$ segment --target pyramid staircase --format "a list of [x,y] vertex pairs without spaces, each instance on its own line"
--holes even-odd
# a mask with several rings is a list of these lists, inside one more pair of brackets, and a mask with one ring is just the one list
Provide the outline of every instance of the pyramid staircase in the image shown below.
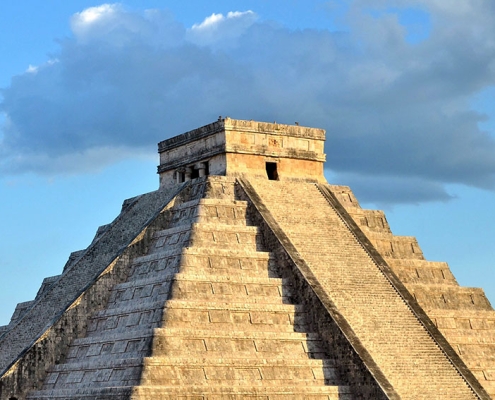
[[[353,230],[348,227],[324,194],[324,186],[315,183],[271,181],[264,179],[250,179],[243,182],[253,198],[258,196],[257,202],[265,209],[264,219],[272,218],[275,229],[279,230],[293,246],[294,252],[308,267],[312,277],[327,295],[331,304],[348,325],[348,331],[354,335],[359,346],[363,346],[363,355],[376,371],[383,374],[379,379],[382,386],[390,385],[387,395],[392,398],[413,399],[460,399],[478,398],[470,385],[474,384],[483,398],[487,398],[475,380],[461,376],[459,367],[452,364],[455,355],[445,353],[449,346],[440,348],[437,338],[433,339],[431,331],[425,328],[425,322],[408,302],[359,240]],[[458,365],[462,368],[462,361]]]
[[[127,281],[112,287],[107,307],[91,316],[86,336],[72,341],[65,362],[53,366],[49,371],[41,390],[30,392],[28,399],[234,399],[360,399],[359,390],[375,391],[373,398],[381,398],[380,390],[373,384],[351,388],[350,381],[342,374],[343,364],[332,358],[318,334],[309,331],[305,309],[291,303],[291,285],[277,277],[271,255],[264,250],[258,228],[250,225],[246,215],[247,202],[234,200],[234,179],[212,176],[195,184],[203,187],[190,191],[197,196],[184,196],[172,208],[168,226],[154,234],[152,245],[147,253],[132,260]],[[345,367],[352,381],[359,372],[350,365]]]
[[411,293],[485,389],[495,399],[495,337],[494,333],[495,323],[495,313],[481,288],[460,287],[446,262],[426,261],[415,237],[393,235],[382,211],[362,209],[350,188],[346,186],[328,185],[329,189],[333,192],[347,211]]

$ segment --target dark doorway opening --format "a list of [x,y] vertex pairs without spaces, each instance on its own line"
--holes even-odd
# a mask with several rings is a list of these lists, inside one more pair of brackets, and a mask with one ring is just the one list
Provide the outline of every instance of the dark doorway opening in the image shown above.
[[192,169],[191,175],[191,179],[194,179],[199,177],[199,170],[197,169]]
[[271,162],[266,162],[266,169],[267,175],[269,180],[279,180],[277,168],[277,163]]

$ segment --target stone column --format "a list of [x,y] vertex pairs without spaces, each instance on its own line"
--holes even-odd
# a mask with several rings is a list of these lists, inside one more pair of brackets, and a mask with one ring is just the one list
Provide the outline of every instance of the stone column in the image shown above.
[[204,177],[206,174],[206,163],[204,162],[200,162],[196,164],[195,165],[195,169],[197,169],[199,173],[199,177]]
[[191,180],[192,168],[193,167],[186,167],[185,170],[185,181],[189,181]]

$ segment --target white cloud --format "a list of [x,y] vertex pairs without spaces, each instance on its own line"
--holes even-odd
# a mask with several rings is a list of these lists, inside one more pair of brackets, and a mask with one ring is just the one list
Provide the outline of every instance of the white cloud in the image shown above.
[[115,47],[154,45],[159,47],[176,46],[182,38],[184,28],[172,19],[171,14],[157,10],[145,10],[141,13],[129,12],[120,4],[105,4],[100,6],[89,8],[79,13],[74,14],[71,20],[71,28],[77,42],[82,45],[105,43]]
[[91,7],[86,9],[81,12],[74,15],[72,20],[74,25],[88,25],[109,15],[116,14],[114,13],[122,7],[116,4],[104,4],[96,7]]
[[[178,23],[167,13],[156,10],[136,13],[111,5],[75,15],[73,20],[74,38],[61,41],[56,60],[13,78],[11,85],[3,90],[0,111],[5,117],[0,136],[0,170],[3,174],[27,171],[49,174],[65,171],[77,172],[99,167],[132,154],[153,154],[158,141],[217,119],[218,115],[290,123],[294,121],[327,129],[327,166],[337,174],[356,181],[356,190],[374,201],[411,202],[449,199],[444,186],[452,182],[495,190],[495,142],[493,136],[481,131],[478,125],[487,117],[473,110],[471,101],[476,94],[495,84],[495,27],[486,16],[495,7],[487,2],[469,1],[471,19],[464,20],[435,4],[423,3],[422,7],[431,14],[432,27],[428,37],[419,43],[411,45],[392,6],[408,7],[413,0],[354,2],[348,13],[349,33],[310,30],[296,31],[258,21],[253,11],[214,14],[189,29]],[[381,185],[388,180],[398,191],[373,191],[373,181]],[[369,9],[380,6],[380,13],[370,17]]]
[[29,73],[37,73],[39,67],[38,66],[34,66],[30,64],[27,69],[26,72]]
[[40,66],[29,65],[25,72],[29,74],[36,74],[41,69],[39,68],[43,68],[46,66],[48,67],[59,62],[59,60],[55,58],[56,59],[51,59],[49,60],[45,63]]
[[226,18],[221,14],[216,14],[214,13],[210,16],[205,18],[205,20],[199,24],[194,24],[191,29],[194,30],[199,30],[210,29],[217,26],[219,22],[224,20]]
[[255,23],[257,16],[252,10],[242,12],[238,11],[228,12],[226,16],[214,13],[198,24],[194,24],[187,32],[187,39],[192,43],[203,46],[213,46],[220,48],[232,47],[236,45],[237,39],[245,33],[249,27]]
[[120,23],[117,17],[123,11],[121,6],[117,4],[103,4],[103,5],[86,9],[79,13],[74,14],[71,19],[71,28],[74,34],[79,40],[84,41],[90,39],[95,29],[100,29],[106,25],[109,28],[107,32],[111,30],[116,24]]
[[256,18],[256,14],[251,10],[243,12],[238,11],[232,12],[228,12],[226,17],[222,14],[216,14],[214,13],[210,16],[205,18],[205,20],[199,24],[194,24],[191,29],[193,31],[200,31],[215,30],[221,28],[221,24],[226,22],[230,20],[241,20],[245,18],[250,21]]

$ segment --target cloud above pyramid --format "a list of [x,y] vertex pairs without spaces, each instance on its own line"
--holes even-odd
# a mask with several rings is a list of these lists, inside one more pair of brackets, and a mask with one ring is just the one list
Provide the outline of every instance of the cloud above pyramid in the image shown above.
[[377,1],[328,2],[329,21],[334,16],[339,28],[293,30],[274,21],[267,21],[255,10],[233,10],[227,14],[214,13],[187,27],[166,10],[134,11],[117,4],[107,4],[87,9],[71,16],[71,37],[60,39],[58,49],[46,63],[30,67],[24,72],[12,78],[10,85],[1,90],[0,173],[5,175],[29,172],[49,175],[86,172],[101,168],[124,158],[155,156],[157,142],[214,120],[221,114],[235,118],[273,121],[321,127],[327,130],[327,167],[336,181],[351,182],[360,197],[372,201],[398,203],[449,199],[448,184],[459,184],[493,190],[495,186],[495,144],[493,133],[482,128],[489,117],[475,101],[488,97],[495,83],[495,27],[491,20],[495,7],[491,2],[466,1],[461,5],[439,0],[427,1]]

